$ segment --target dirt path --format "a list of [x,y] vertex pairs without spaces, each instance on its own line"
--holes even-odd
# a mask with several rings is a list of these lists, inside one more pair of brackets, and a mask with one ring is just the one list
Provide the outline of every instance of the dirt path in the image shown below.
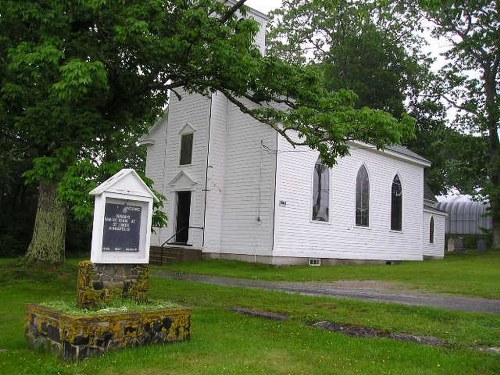
[[279,282],[219,277],[160,271],[156,275],[163,278],[182,280],[237,287],[253,288],[303,294],[305,295],[326,296],[337,298],[349,298],[381,302],[397,303],[410,305],[427,306],[455,310],[478,312],[500,313],[500,299],[492,299],[425,293],[400,289],[397,285],[386,282],[374,281],[357,281],[317,282]]

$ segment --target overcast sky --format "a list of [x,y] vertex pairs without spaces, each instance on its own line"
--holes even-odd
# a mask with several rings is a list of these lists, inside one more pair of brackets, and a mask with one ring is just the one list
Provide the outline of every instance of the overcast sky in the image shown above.
[[268,12],[277,8],[281,6],[282,1],[280,0],[247,0],[245,4],[252,8],[253,8],[259,11],[267,14]]

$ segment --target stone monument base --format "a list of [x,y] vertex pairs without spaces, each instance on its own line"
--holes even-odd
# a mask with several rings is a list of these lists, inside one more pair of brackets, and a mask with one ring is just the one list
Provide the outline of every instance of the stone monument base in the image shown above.
[[66,360],[80,360],[89,356],[100,355],[108,351],[121,348],[134,347],[151,344],[184,341],[190,339],[191,310],[184,308],[174,308],[154,309],[147,311],[106,313],[98,316],[94,315],[84,316],[64,313],[55,309],[35,304],[27,304],[25,320],[25,330],[30,346],[35,349],[42,349],[54,352]]
[[146,302],[149,285],[149,269],[147,264],[98,264],[87,261],[82,261],[79,263],[77,285],[77,300],[80,307],[87,308],[104,307],[113,300],[118,299],[127,299],[139,302]]

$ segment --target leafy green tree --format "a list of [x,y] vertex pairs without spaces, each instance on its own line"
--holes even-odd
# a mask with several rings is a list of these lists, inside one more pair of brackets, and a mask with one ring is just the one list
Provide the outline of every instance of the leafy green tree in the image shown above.
[[410,113],[417,121],[415,138],[409,142],[410,148],[414,151],[430,160],[433,168],[426,169],[425,181],[435,194],[445,194],[451,190],[457,190],[464,194],[473,194],[487,184],[487,168],[488,160],[487,143],[483,137],[464,134],[451,127],[447,124],[444,105],[438,101],[432,100],[423,100],[414,105]]
[[393,15],[395,5],[392,1],[316,0],[312,1],[296,0],[285,0],[282,7],[274,12],[274,20],[272,29],[269,35],[269,52],[291,62],[308,61],[316,65],[325,76],[327,88],[334,90],[345,88],[352,90],[358,95],[357,108],[365,106],[385,110],[399,118],[406,110],[405,101],[415,98],[425,85],[430,60],[417,51],[424,41],[413,33]]
[[[481,135],[488,146],[486,170],[489,182],[483,188],[482,193],[489,196],[493,225],[493,246],[500,249],[500,149],[498,131],[500,120],[500,2],[495,0],[421,0],[420,4],[426,18],[432,22],[432,32],[435,37],[447,40],[451,47],[444,54],[448,62],[441,70],[442,84],[436,94],[458,110],[458,116],[456,122],[457,128],[471,137]],[[477,141],[480,153],[482,141]],[[475,175],[478,171],[470,171]]]
[[[149,124],[159,115],[167,102],[169,93],[176,95],[175,87],[183,87],[189,92],[209,93],[218,90],[245,113],[268,124],[294,144],[305,144],[320,151],[325,162],[332,164],[337,156],[348,153],[347,141],[358,139],[381,147],[398,142],[413,130],[414,122],[406,116],[399,122],[386,112],[366,108],[355,109],[356,95],[346,90],[327,92],[315,71],[296,65],[289,65],[274,57],[262,57],[253,41],[258,29],[256,22],[236,15],[246,1],[242,0],[229,6],[222,2],[206,0],[137,0],[128,2],[93,0],[70,1],[50,0],[37,1],[0,1],[0,46],[2,51],[0,63],[0,106],[6,111],[1,125],[28,145],[34,166],[25,174],[27,181],[38,185],[38,205],[33,237],[26,255],[28,261],[63,262],[65,227],[68,210],[83,214],[73,202],[82,201],[101,171],[112,171],[120,157],[116,152],[131,138],[145,133]],[[289,106],[287,111],[265,106],[252,109],[247,104],[252,102],[262,104],[273,102]]]

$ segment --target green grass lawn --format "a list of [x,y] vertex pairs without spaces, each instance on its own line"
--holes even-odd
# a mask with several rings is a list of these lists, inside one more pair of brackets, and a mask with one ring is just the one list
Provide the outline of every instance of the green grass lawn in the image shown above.
[[[211,374],[408,374],[500,374],[500,356],[467,348],[475,346],[500,346],[500,315],[456,312],[428,308],[305,296],[202,284],[153,277],[151,281],[151,294],[153,298],[166,299],[193,308],[192,340],[186,343],[153,346],[116,351],[98,358],[91,358],[76,364],[62,362],[50,355],[29,350],[23,332],[24,303],[57,300],[71,301],[75,298],[76,270],[74,262],[70,262],[61,269],[53,269],[16,267],[13,261],[1,261],[0,266],[0,369],[1,374]],[[390,331],[440,337],[451,344],[448,348],[426,346],[387,339],[357,339],[311,327],[309,323],[323,320],[363,325]],[[243,316],[229,310],[233,305],[288,314],[291,320],[283,322]]]
[[305,266],[274,266],[233,261],[219,260],[213,260],[171,264],[160,268],[171,271],[232,277],[254,279],[278,281],[327,281],[350,280],[378,280],[397,283],[401,288],[409,288],[435,292],[476,296],[491,298],[500,298],[500,251],[490,251],[485,253],[476,253],[451,255],[442,260],[429,260],[421,262],[403,262],[399,264],[387,265],[344,265],[313,267]]

